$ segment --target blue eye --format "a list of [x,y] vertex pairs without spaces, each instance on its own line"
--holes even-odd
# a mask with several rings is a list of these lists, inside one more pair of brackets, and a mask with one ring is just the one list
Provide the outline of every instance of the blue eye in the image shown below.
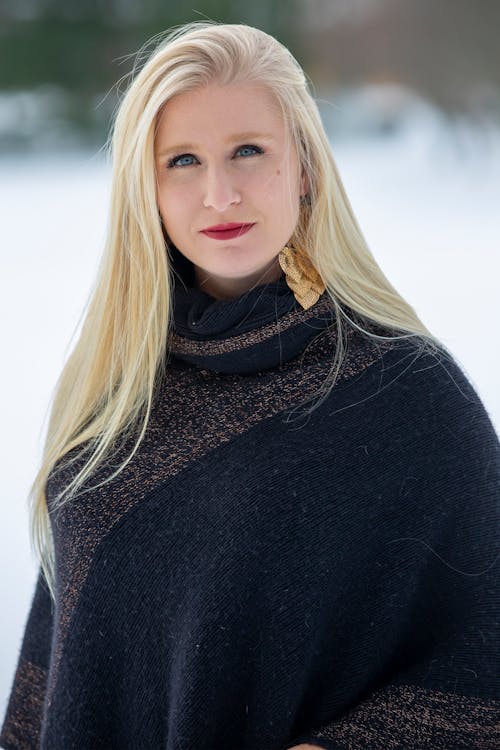
[[255,152],[259,153],[263,153],[263,151],[261,148],[251,145],[244,145],[239,148],[238,151],[248,150],[252,150]]
[[[192,154],[179,154],[179,156],[175,156],[167,162],[167,167],[170,169],[175,168],[192,167],[195,162],[189,159],[194,160],[197,158]],[[248,156],[253,156],[256,154],[262,154],[265,152],[258,146],[244,145],[246,146],[241,146],[236,150],[236,154],[242,154],[245,158]]]
[[180,166],[190,166],[190,164],[179,164],[178,162],[183,159],[186,159],[193,158],[191,154],[184,154],[175,157],[169,160],[167,166],[170,168]]

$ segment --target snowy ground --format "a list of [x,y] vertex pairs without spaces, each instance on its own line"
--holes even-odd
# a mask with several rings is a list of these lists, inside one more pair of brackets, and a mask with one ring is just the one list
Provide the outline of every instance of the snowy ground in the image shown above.
[[[63,158],[35,156],[0,160],[1,252],[0,298],[4,359],[1,394],[3,431],[1,437],[2,472],[0,561],[3,611],[0,654],[0,716],[4,712],[32,592],[37,567],[29,545],[26,495],[39,461],[48,403],[90,290],[104,236],[110,173],[98,155],[78,153]],[[334,154],[350,200],[375,257],[394,286],[412,304],[423,321],[450,348],[474,384],[499,432],[500,428],[499,349],[498,345],[500,256],[500,135],[490,132],[474,136],[465,129],[452,133],[411,127],[397,137],[333,142]]]

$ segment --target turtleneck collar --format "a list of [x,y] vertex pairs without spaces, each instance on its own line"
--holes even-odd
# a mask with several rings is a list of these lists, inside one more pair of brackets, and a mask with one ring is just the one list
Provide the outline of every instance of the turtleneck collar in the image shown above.
[[175,271],[173,317],[173,327],[169,347],[173,357],[205,369],[221,373],[247,374],[280,366],[301,353],[309,341],[335,319],[331,301],[326,291],[312,308],[304,310],[296,300],[283,274],[275,281],[256,286],[239,296],[229,299],[217,299],[195,286],[193,265],[174,247],[174,265]]

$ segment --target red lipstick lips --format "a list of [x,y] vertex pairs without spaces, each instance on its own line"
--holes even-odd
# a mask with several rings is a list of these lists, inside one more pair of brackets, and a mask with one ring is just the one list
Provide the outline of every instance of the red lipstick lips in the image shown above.
[[232,239],[242,235],[249,231],[254,225],[253,223],[228,223],[226,224],[216,225],[200,231],[204,234],[213,239],[223,240]]

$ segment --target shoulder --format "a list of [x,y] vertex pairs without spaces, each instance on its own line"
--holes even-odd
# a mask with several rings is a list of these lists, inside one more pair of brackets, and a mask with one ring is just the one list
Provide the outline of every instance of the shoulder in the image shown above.
[[[390,454],[409,465],[418,463],[421,472],[456,475],[467,473],[478,474],[496,472],[497,490],[500,473],[500,443],[491,419],[469,375],[453,355],[443,345],[425,346],[422,341],[411,338],[388,342],[352,336],[346,351],[343,373],[327,407],[329,421],[334,420],[338,426],[340,414],[350,415],[346,429],[372,437],[382,451],[390,445]],[[362,368],[354,368],[353,363],[364,356],[367,366]],[[370,351],[370,358],[359,353]]]
[[420,476],[428,491],[437,497],[464,498],[467,502],[481,498],[497,503],[500,496],[500,442],[489,414],[464,366],[443,345],[431,350],[411,344],[398,344],[380,356],[371,375],[371,389],[381,400],[377,410],[380,427],[388,431],[404,460],[409,475]]
[[448,411],[449,415],[455,412],[462,413],[467,412],[491,424],[491,420],[471,378],[464,366],[445,346],[439,343],[431,345],[420,338],[397,339],[380,341],[355,334],[347,346],[343,370],[345,379],[350,380],[349,374],[355,371],[351,363],[356,359],[364,358],[366,366],[356,368],[359,372],[356,380],[361,384],[360,376],[366,376],[366,380],[378,385],[373,395],[387,392],[387,397],[393,402],[404,400],[408,407],[431,413]]
[[400,407],[406,404],[406,408],[412,416],[435,426],[450,427],[453,423],[457,428],[472,434],[478,430],[498,443],[498,438],[495,433],[490,416],[470,376],[451,352],[441,345],[432,350],[413,344],[398,344],[381,357],[380,367],[385,368],[385,380],[391,384],[391,398],[399,403]]

